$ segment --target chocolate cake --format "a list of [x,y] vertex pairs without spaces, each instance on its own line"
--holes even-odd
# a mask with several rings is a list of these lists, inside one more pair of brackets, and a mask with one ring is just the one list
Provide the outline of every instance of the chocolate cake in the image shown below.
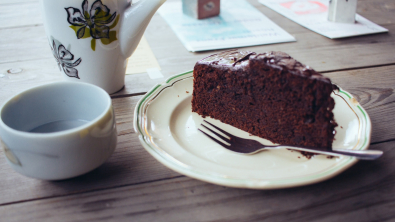
[[334,137],[334,129],[337,125],[333,116],[334,101],[330,95],[335,87],[330,80],[308,67],[295,60],[287,54],[282,52],[270,52],[258,54],[254,52],[231,50],[209,56],[196,63],[193,73],[194,78],[193,85],[192,111],[204,116],[209,116],[255,135],[269,140],[275,143],[311,147],[331,148]]

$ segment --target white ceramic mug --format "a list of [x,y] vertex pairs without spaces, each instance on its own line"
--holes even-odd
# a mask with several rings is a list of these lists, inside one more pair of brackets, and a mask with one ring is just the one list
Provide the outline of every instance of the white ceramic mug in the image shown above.
[[48,180],[57,180],[71,178],[89,172],[104,163],[112,155],[117,143],[117,135],[116,124],[110,96],[102,89],[91,84],[83,83],[76,83],[63,81],[33,88],[23,92],[8,100],[0,109],[0,139],[6,158],[13,169],[22,174],[30,177]]
[[61,71],[65,74],[66,79],[72,81],[80,81],[94,84],[104,89],[109,93],[113,93],[123,88],[127,61],[137,46],[151,18],[157,10],[166,0],[142,0],[137,3],[132,5],[130,0],[41,0],[41,4],[45,29],[52,51]]

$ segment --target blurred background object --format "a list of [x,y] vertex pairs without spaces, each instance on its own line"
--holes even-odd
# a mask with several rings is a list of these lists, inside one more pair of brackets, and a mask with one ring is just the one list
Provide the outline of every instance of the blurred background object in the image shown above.
[[357,1],[359,0],[330,0],[329,3],[328,16],[328,20],[333,22],[348,23],[355,23],[356,10],[357,6]]
[[220,12],[220,0],[182,0],[182,3],[183,13],[192,17],[196,19],[202,19],[211,17],[218,16]]

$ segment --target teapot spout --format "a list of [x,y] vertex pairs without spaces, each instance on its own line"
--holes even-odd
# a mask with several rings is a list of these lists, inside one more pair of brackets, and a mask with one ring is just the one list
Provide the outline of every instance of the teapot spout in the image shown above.
[[136,3],[129,6],[125,11],[123,19],[120,30],[119,38],[121,50],[124,57],[126,58],[130,57],[137,47],[143,34],[151,19],[157,10],[166,0],[141,0]]

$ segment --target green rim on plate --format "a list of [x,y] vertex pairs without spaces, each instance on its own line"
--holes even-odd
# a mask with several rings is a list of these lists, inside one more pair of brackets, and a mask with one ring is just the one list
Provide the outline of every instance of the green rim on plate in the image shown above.
[[[264,180],[231,178],[224,175],[214,173],[205,171],[189,165],[180,161],[152,142],[149,133],[145,128],[146,124],[146,112],[152,102],[165,90],[183,80],[192,78],[192,70],[181,74],[175,75],[169,78],[163,83],[155,86],[140,99],[135,109],[134,116],[134,128],[139,137],[140,141],[145,149],[160,162],[171,169],[187,176],[204,181],[220,185],[233,187],[259,189],[271,189],[292,187],[310,184],[325,180],[337,175],[350,167],[357,162],[356,158],[350,157],[344,158],[333,167],[327,169],[316,174],[292,178]],[[334,95],[341,97],[358,117],[360,127],[359,132],[359,141],[353,149],[362,150],[368,148],[370,142],[371,130],[371,124],[369,116],[363,108],[359,105],[351,94],[341,89]]]

